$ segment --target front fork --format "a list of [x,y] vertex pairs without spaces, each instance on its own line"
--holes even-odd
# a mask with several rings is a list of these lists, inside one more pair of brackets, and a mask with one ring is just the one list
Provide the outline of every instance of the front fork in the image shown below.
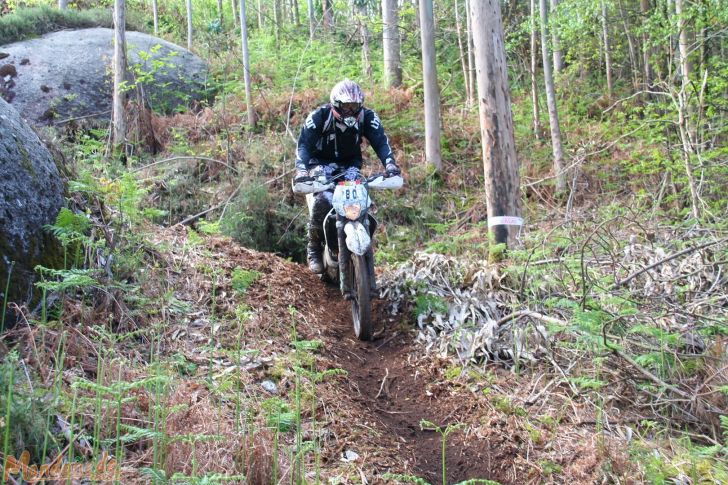
[[[338,256],[340,288],[343,295],[351,294],[352,289],[352,279],[354,275],[351,272],[351,253],[346,244],[346,236],[344,228],[348,220],[338,215],[336,225],[338,238],[339,252]],[[372,243],[364,255],[369,276],[370,286],[371,291],[377,291],[376,280],[374,265],[373,238]],[[369,216],[365,216],[361,222],[369,234],[373,236],[370,226]]]

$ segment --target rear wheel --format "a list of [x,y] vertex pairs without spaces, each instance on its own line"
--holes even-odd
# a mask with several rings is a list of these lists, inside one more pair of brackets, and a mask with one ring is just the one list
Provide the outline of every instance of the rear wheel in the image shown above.
[[369,274],[366,262],[365,255],[360,256],[352,254],[351,257],[350,276],[352,280],[352,315],[355,333],[360,340],[370,340],[372,335],[370,288]]

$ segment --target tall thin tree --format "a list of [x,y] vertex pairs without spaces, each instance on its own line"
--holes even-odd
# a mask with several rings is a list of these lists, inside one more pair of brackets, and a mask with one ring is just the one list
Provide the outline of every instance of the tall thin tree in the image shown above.
[[537,28],[536,19],[537,15],[535,7],[535,0],[530,0],[531,27],[530,38],[530,48],[531,52],[530,65],[531,90],[532,98],[533,122],[533,130],[536,138],[541,139],[541,127],[539,105],[539,101],[536,72],[537,68]]
[[157,36],[159,35],[159,26],[158,11],[158,7],[157,0],[152,0],[153,20],[154,35]]
[[466,51],[463,45],[462,24],[460,17],[460,9],[458,0],[455,0],[454,8],[455,14],[456,26],[457,40],[460,58],[461,67],[463,72],[463,79],[466,98],[466,103],[469,103],[468,94],[469,96],[470,90],[466,52]]
[[254,129],[256,124],[256,116],[253,104],[252,103],[252,92],[248,43],[246,8],[245,0],[240,0],[241,39],[243,61],[245,92],[247,111],[247,118],[248,124],[251,129]]
[[[563,55],[561,47],[561,42],[555,28],[553,28],[549,25],[550,30],[551,28],[553,51],[553,61],[554,69],[558,74],[562,71],[564,66]],[[560,2],[560,0],[550,0],[550,6],[552,11],[556,10],[556,9]]]
[[223,7],[223,0],[217,0],[218,16],[218,20],[221,27],[222,27],[224,18]]
[[397,0],[382,0],[383,30],[383,53],[385,86],[390,87],[399,87],[402,83],[402,72],[400,52],[399,13]]
[[608,97],[611,99],[613,92],[612,64],[611,59],[610,39],[608,25],[609,20],[608,17],[608,11],[606,3],[604,0],[600,0],[602,13],[601,17],[605,64]]
[[238,9],[236,0],[231,0],[231,14],[233,21],[233,27],[237,27],[238,23],[237,13],[236,13]]
[[420,0],[421,39],[422,51],[425,113],[425,154],[427,163],[431,164],[438,172],[442,170],[440,120],[440,95],[437,77],[435,43],[434,38],[434,25],[433,0]]
[[469,90],[467,94],[468,103],[467,104],[470,108],[474,104],[476,85],[476,73],[474,57],[473,39],[472,24],[470,8],[470,4],[473,0],[465,0],[466,10],[467,40],[468,70],[469,79],[468,84]]
[[308,9],[309,29],[310,37],[313,38],[316,28],[316,21],[313,0],[308,0],[307,3]]
[[332,0],[322,0],[323,18],[323,27],[325,32],[330,32],[333,27],[333,7]]
[[192,0],[186,0],[187,20],[187,46],[188,50],[192,51],[192,42],[193,33],[192,14],[193,16],[192,7]]
[[66,10],[68,6],[68,0],[58,0],[58,8],[61,10]]
[[563,151],[560,126],[559,122],[552,67],[549,53],[548,38],[548,9],[546,0],[540,0],[541,22],[541,42],[543,67],[550,127],[554,165],[554,169],[556,180],[556,193],[560,195],[566,192],[566,175],[564,171]]
[[479,108],[489,230],[493,241],[514,246],[519,227],[522,223],[520,204],[519,165],[516,152],[510,94],[507,76],[507,68],[501,12],[498,0],[480,0],[470,3],[473,27]]
[[126,7],[125,0],[115,0],[114,5],[114,27],[113,86],[112,115],[112,143],[115,149],[123,148],[126,138],[126,128],[125,109],[126,93],[123,88],[126,77],[127,59],[126,52],[125,29]]

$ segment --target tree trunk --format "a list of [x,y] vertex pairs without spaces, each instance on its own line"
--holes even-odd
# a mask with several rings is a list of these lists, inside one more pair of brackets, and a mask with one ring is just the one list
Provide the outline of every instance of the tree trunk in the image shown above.
[[322,0],[323,16],[323,28],[325,32],[330,32],[332,28],[333,20],[333,7],[330,0]]
[[606,4],[604,0],[601,0],[601,7],[602,15],[601,17],[604,52],[605,67],[607,83],[607,91],[609,99],[611,99],[613,95],[613,90],[612,67],[611,59],[610,42],[608,26],[608,12]]
[[476,72],[474,56],[472,23],[470,9],[470,4],[473,0],[465,0],[466,12],[467,36],[468,67],[469,81],[468,80],[469,91],[467,94],[468,98],[468,107],[472,107],[474,103],[476,86]]
[[238,24],[238,17],[237,13],[236,13],[238,9],[237,2],[236,0],[231,0],[231,14],[233,21],[233,27],[237,28]]
[[533,111],[533,126],[534,134],[537,139],[541,139],[541,129],[538,92],[536,72],[537,70],[537,30],[536,21],[535,0],[530,0],[531,28],[530,37],[531,59],[530,66],[531,88]]
[[552,68],[550,61],[548,42],[548,13],[546,0],[540,0],[541,20],[541,38],[543,67],[548,109],[554,161],[554,169],[556,180],[556,195],[562,195],[566,190],[566,175],[564,171],[563,153],[554,84]]
[[159,32],[158,25],[158,9],[157,0],[152,0],[153,20],[154,36],[158,36]]
[[59,0],[58,3],[58,8],[61,10],[66,10],[68,6],[68,0]]
[[[644,78],[643,81],[644,86],[643,89],[647,90],[651,89],[653,76],[650,60],[651,54],[651,49],[649,45],[649,39],[647,29],[644,29],[642,35],[643,74]],[[649,0],[640,0],[640,8],[642,16],[642,22],[645,23],[650,15],[651,8]]]
[[432,164],[439,173],[442,169],[440,138],[440,97],[437,77],[434,33],[433,0],[420,0],[421,40],[422,49],[425,115],[425,131],[426,139],[425,154],[427,163]]
[[454,10],[455,8],[456,29],[458,45],[464,84],[466,102],[469,106],[468,94],[470,93],[469,79],[467,65],[467,57],[466,51],[463,46],[462,29],[459,9],[459,4],[458,0],[455,0]]
[[678,17],[678,21],[679,39],[678,43],[679,49],[680,74],[684,82],[689,82],[691,70],[688,53],[689,46],[688,37],[688,32],[684,9],[683,0],[675,0],[675,12]]
[[218,19],[221,27],[222,27],[224,18],[223,9],[223,0],[217,0],[218,15]]
[[298,0],[292,0],[294,13],[294,18],[295,24],[296,26],[300,26],[301,24],[299,7]]
[[387,88],[392,87],[399,87],[402,83],[402,72],[400,52],[399,15],[397,0],[382,0],[383,28],[383,48],[385,85]]
[[492,239],[496,243],[505,243],[512,248],[515,244],[519,229],[522,224],[520,205],[519,166],[516,152],[510,94],[507,76],[507,68],[504,39],[499,0],[479,0],[470,4],[474,31],[473,31],[481,132],[489,231]]
[[264,28],[263,9],[261,0],[257,0],[257,12],[258,28],[261,32]]
[[248,43],[248,39],[246,15],[246,9],[245,0],[240,0],[241,40],[243,60],[245,91],[247,110],[247,117],[248,125],[251,130],[255,128],[256,122],[256,117],[254,107],[252,102],[251,85],[250,65]]
[[186,0],[187,18],[187,49],[191,51],[192,49],[192,38],[193,34],[192,17],[192,0]]
[[313,0],[308,0],[308,11],[309,25],[310,37],[313,38],[316,29],[316,25],[315,12],[314,7]]
[[282,21],[281,16],[280,0],[274,0],[274,30],[276,42],[276,47],[279,48],[280,46],[281,31],[281,27]]
[[369,41],[369,36],[370,36],[368,28],[366,24],[367,14],[367,9],[366,5],[359,5],[359,14],[358,19],[360,32],[362,43],[362,58],[363,76],[371,82],[373,70],[371,62],[371,57]]
[[126,137],[125,102],[126,100],[126,94],[123,90],[123,85],[126,78],[126,69],[127,65],[126,52],[125,29],[125,0],[115,0],[114,5],[114,45],[113,70],[114,78],[112,108],[112,124],[113,128],[112,143],[115,149],[123,148]]
[[[553,63],[556,73],[561,73],[564,67],[563,56],[562,51],[560,45],[560,39],[557,34],[555,29],[551,29],[552,34],[553,54]],[[552,11],[556,9],[560,2],[560,0],[551,0],[550,6]]]
[[618,4],[623,27],[624,29],[628,44],[628,50],[630,62],[632,83],[635,90],[639,89],[639,62],[635,47],[635,42],[631,33],[631,29],[628,24],[624,6],[622,0],[618,0]]

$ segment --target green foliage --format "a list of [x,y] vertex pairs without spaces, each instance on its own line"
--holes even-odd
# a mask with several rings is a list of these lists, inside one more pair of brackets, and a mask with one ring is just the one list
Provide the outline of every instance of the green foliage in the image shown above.
[[431,313],[447,314],[448,308],[447,301],[438,295],[424,294],[418,294],[415,301],[414,315],[417,317]]
[[262,274],[256,271],[251,270],[247,270],[237,267],[232,271],[231,285],[235,291],[241,294],[245,293],[250,286],[262,276]]
[[286,432],[292,429],[296,422],[297,417],[295,412],[292,412],[287,403],[279,398],[273,397],[264,401],[261,405],[268,426],[281,432]]

